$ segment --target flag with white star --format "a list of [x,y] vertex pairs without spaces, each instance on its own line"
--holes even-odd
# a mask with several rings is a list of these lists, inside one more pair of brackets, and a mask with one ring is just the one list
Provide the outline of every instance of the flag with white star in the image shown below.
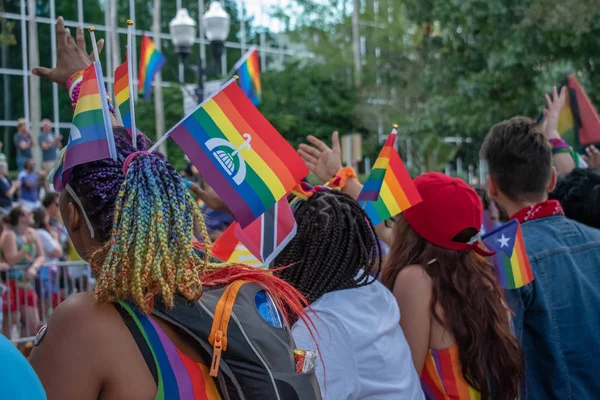
[[506,289],[517,289],[529,283],[534,279],[530,264],[526,253],[520,225],[517,220],[512,220],[491,232],[486,234],[482,237],[482,241],[489,250],[497,253],[492,257],[497,278],[501,286]]

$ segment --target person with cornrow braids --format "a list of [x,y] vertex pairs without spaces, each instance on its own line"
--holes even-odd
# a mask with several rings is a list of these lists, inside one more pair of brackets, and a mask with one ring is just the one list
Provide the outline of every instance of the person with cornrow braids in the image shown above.
[[[370,220],[357,202],[350,196],[340,192],[303,184],[298,188],[306,200],[293,199],[292,206],[297,223],[297,234],[271,265],[276,275],[288,281],[306,297],[310,304],[309,314],[316,327],[316,338],[321,357],[317,362],[317,376],[324,399],[406,399],[417,400],[423,398],[418,376],[412,364],[410,350],[399,323],[400,315],[398,306],[393,296],[377,279],[381,266],[381,252],[378,239]],[[291,327],[298,348],[311,348],[312,337],[305,323],[301,319]]]
[[[206,351],[187,330],[157,315],[155,305],[160,304],[163,310],[196,309],[204,287],[224,286],[241,281],[262,282],[278,305],[302,312],[307,303],[292,286],[266,272],[248,267],[214,263],[211,254],[211,246],[201,212],[180,176],[160,153],[147,153],[150,142],[142,133],[138,137],[138,148],[134,147],[124,127],[113,127],[117,157],[76,165],[59,199],[60,211],[73,245],[81,257],[90,263],[97,281],[95,292],[83,292],[70,297],[54,311],[48,323],[38,334],[30,360],[42,383],[49,399],[126,399],[130,400],[163,399],[207,400],[229,398],[223,385],[209,373],[210,359],[206,360]],[[53,69],[36,68],[33,73],[64,85],[68,77],[86,68],[92,62],[86,53],[82,27],[78,27],[75,41],[60,16],[56,24],[58,48],[57,66]],[[198,224],[205,246],[193,242],[193,232]],[[212,318],[193,323],[211,327]]]

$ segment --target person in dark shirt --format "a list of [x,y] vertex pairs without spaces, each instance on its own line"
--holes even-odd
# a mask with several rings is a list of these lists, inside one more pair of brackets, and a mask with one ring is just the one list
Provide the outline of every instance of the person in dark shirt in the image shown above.
[[0,161],[0,208],[7,210],[11,208],[15,191],[19,188],[20,184],[19,181],[14,181],[11,183],[7,176],[8,172],[8,166],[6,161]]

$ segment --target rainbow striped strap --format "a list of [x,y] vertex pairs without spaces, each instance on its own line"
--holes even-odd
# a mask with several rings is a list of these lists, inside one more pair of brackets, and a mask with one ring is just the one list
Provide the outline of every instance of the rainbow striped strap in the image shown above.
[[331,189],[337,189],[342,190],[346,184],[348,179],[352,178],[356,178],[357,176],[353,168],[349,166],[342,168],[336,173],[334,177],[329,180],[325,185],[327,187]]

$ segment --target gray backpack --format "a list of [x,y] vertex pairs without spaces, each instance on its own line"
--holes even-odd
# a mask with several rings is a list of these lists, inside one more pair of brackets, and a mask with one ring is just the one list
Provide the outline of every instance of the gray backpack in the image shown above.
[[[282,317],[267,291],[257,283],[246,281],[235,281],[224,288],[206,290],[198,302],[190,302],[180,297],[176,298],[175,305],[171,310],[160,303],[156,303],[152,314],[182,329],[195,339],[205,352],[207,360],[211,360],[211,375],[216,376],[216,381],[223,399],[257,400],[262,399],[293,400],[320,400],[321,396],[319,386],[314,372],[304,374],[296,372],[296,364],[293,352],[295,345],[289,327]],[[265,308],[271,311],[265,316]]]

